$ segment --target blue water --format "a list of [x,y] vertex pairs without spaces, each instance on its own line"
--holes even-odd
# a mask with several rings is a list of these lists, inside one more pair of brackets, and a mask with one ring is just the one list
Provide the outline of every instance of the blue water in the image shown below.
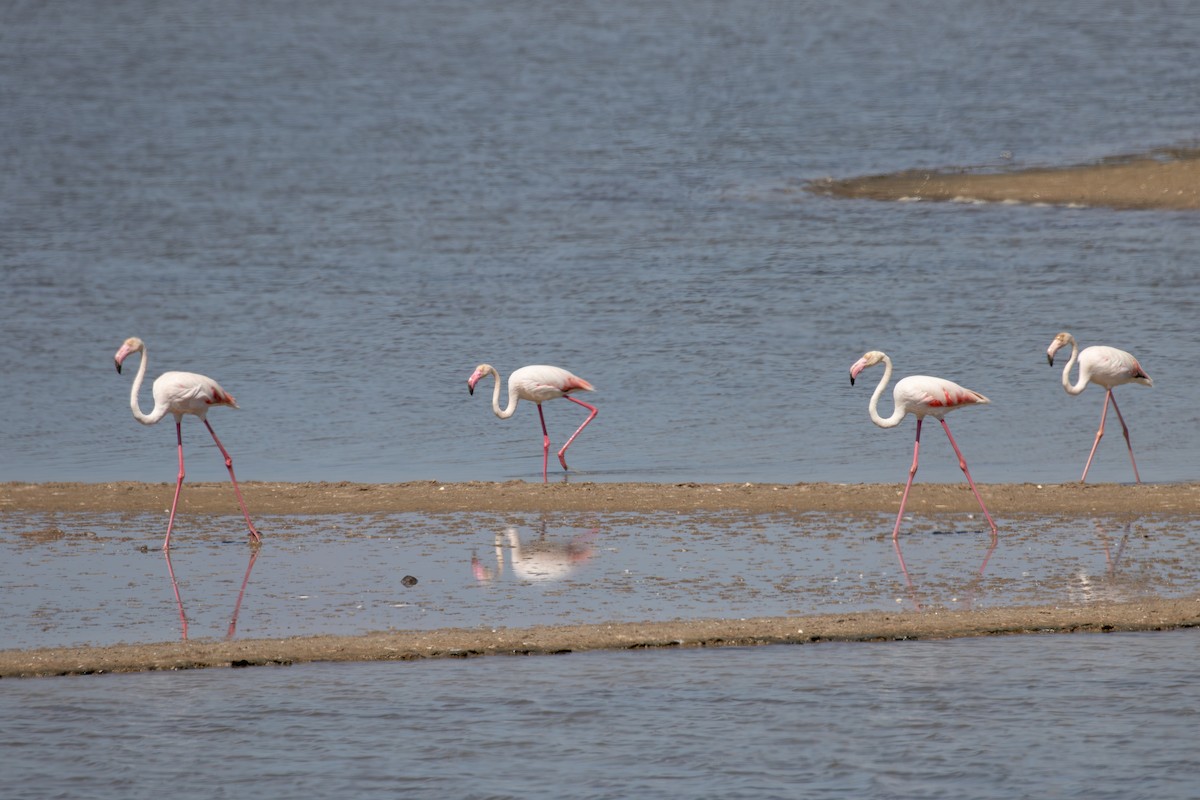
[[1197,633],[1189,630],[1166,633],[1011,637],[971,640],[587,654],[535,658],[495,657],[460,662],[345,664],[5,682],[0,695],[0,765],[7,797],[226,797],[241,796],[695,798],[957,798],[1070,797],[1174,799],[1195,797],[1195,728],[1200,709],[1196,663]]
[[[145,430],[128,413],[129,375],[116,376],[110,358],[127,335],[148,341],[152,374],[180,368],[214,376],[242,405],[210,416],[245,480],[539,480],[541,452],[532,408],[502,422],[463,385],[475,365],[561,364],[593,382],[600,415],[570,449],[575,480],[901,482],[910,460],[912,423],[884,432],[866,418],[873,374],[851,389],[846,370],[868,348],[889,351],[899,372],[947,376],[992,398],[948,420],[978,482],[1077,480],[1101,412],[1097,389],[1069,398],[1043,354],[1056,331],[1134,351],[1156,386],[1117,389],[1144,481],[1196,481],[1200,427],[1191,384],[1177,367],[1196,363],[1196,214],[838,201],[804,192],[804,181],[927,166],[1073,163],[1196,141],[1200,10],[1190,2],[1082,4],[601,0],[577,2],[75,2],[51,0],[0,9],[0,480],[172,481],[177,467],[169,423]],[[1194,795],[1195,635],[1172,634],[581,656],[4,682],[0,766],[7,795],[112,797],[262,795],[576,796],[1187,797]],[[187,421],[188,479],[225,480],[224,466],[202,427]],[[151,618],[170,631],[173,598],[154,608],[131,608],[85,617],[101,634]],[[1122,440],[1111,428],[1089,476],[1097,482],[1132,479]],[[930,430],[918,481],[961,481],[951,450]],[[222,606],[195,624],[218,633],[245,566],[220,566]],[[556,443],[582,420],[572,403],[545,406]],[[167,585],[160,556],[138,552],[121,569]],[[217,596],[199,577],[185,549],[178,565],[193,599]],[[7,599],[46,575],[36,566],[3,589]],[[281,592],[264,560],[249,591]],[[85,535],[67,519],[64,539]]]
[[[852,389],[846,371],[866,349],[886,349],[901,374],[939,374],[987,394],[993,405],[952,414],[950,423],[978,482],[1077,480],[1100,417],[1100,391],[1067,397],[1043,353],[1056,331],[1134,351],[1156,385],[1117,390],[1145,481],[1197,480],[1198,417],[1189,384],[1173,367],[1197,361],[1195,255],[1200,238],[1195,214],[839,201],[803,192],[803,181],[923,166],[1072,163],[1195,140],[1200,11],[1190,4],[1089,3],[1086,10],[1011,3],[900,3],[654,2],[188,3],[143,1],[95,6],[57,2],[15,5],[4,10],[0,78],[0,371],[5,375],[0,480],[172,481],[177,470],[170,423],[144,430],[128,413],[129,375],[116,376],[110,358],[127,335],[147,340],[152,374],[180,368],[214,376],[242,405],[210,417],[245,480],[539,479],[541,433],[532,407],[500,422],[464,382],[482,360],[507,373],[527,363],[561,364],[592,381],[600,414],[570,450],[578,480],[897,481],[905,477],[914,425],[883,432],[865,414],[877,370]],[[203,428],[187,420],[188,477],[225,481],[221,460]],[[1102,443],[1091,479],[1130,482],[1133,473],[1116,430]],[[920,480],[962,480],[943,435],[930,430]],[[548,403],[545,414],[557,447],[584,417],[573,403]]]

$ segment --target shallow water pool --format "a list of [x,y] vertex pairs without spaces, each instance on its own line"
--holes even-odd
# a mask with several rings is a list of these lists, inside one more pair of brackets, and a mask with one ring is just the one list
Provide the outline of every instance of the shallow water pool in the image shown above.
[[257,551],[246,544],[240,517],[190,515],[180,520],[169,561],[160,549],[163,519],[157,514],[11,513],[0,516],[0,582],[10,588],[0,628],[3,649],[150,642],[216,637],[269,638],[316,634],[350,635],[382,630],[773,616],[888,610],[914,613],[988,606],[1115,601],[1190,594],[1200,579],[1200,567],[1191,556],[1200,535],[1200,519],[1187,516],[1149,516],[1132,520],[1019,517],[1006,519],[995,542],[976,514],[910,518],[898,543],[890,540],[891,515],[730,514],[402,514],[264,517],[264,544]]

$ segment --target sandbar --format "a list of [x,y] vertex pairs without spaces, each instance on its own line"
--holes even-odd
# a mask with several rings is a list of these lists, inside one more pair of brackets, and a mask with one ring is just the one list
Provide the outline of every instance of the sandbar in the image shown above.
[[[388,484],[340,482],[246,482],[241,484],[251,514],[315,515],[320,514],[496,512],[716,512],[734,510],[752,513],[895,512],[903,484],[767,483],[627,483],[583,482],[542,484],[523,481],[441,483],[433,480]],[[1100,514],[1125,518],[1155,513],[1190,514],[1200,512],[1200,483],[1141,484],[1071,483],[1057,484],[979,484],[980,492],[993,515],[1018,514],[1059,515]],[[164,512],[170,507],[174,483],[115,482],[111,483],[0,483],[0,511],[85,512]],[[977,512],[978,505],[965,481],[958,483],[914,483],[907,508],[914,513]],[[185,483],[180,499],[179,514],[237,514],[236,500],[229,482]]]
[[825,196],[893,201],[941,201],[1040,204],[1079,207],[1102,207],[1127,210],[1200,210],[1200,148],[1160,148],[1144,154],[1114,156],[1095,163],[1066,166],[1000,167],[969,167],[934,169],[911,169],[893,173],[837,179],[831,178],[809,181],[805,187],[808,191]]
[[697,647],[715,647],[936,639],[1021,634],[1168,630],[1200,626],[1200,597],[1077,606],[1038,606],[921,613],[863,613],[728,620],[687,620],[507,628],[451,629],[428,631],[394,631],[349,637],[325,636],[219,641],[193,641],[140,645],[0,651],[0,677],[35,677],[227,667],[278,666],[316,662],[413,661],[435,658],[462,658],[489,655],[553,655],[594,650],[634,650]]

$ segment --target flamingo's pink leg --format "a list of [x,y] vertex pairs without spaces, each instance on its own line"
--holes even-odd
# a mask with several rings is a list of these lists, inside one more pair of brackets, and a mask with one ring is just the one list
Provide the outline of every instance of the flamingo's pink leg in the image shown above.
[[541,403],[538,403],[537,406],[543,432],[543,481],[546,482],[548,481],[547,475],[548,453],[550,446],[550,439],[544,419],[544,415]]
[[[261,543],[261,536],[254,527],[249,516],[245,505],[235,476],[231,457],[221,443],[210,423],[204,418],[205,424],[225,459],[225,463],[232,481],[236,496],[248,527],[251,540],[255,543]],[[181,451],[181,467],[182,465],[182,449]]]
[[[1105,424],[1108,406],[1113,397],[1111,389],[1107,389],[1105,399],[1100,425],[1093,444],[1081,479],[1081,483],[1086,481],[1086,477],[1099,443],[1104,433]],[[1132,451],[1130,446],[1131,457]]]
[[260,548],[252,548],[247,568],[232,615],[226,638],[233,639],[235,632],[239,613],[243,598],[253,567],[260,552]]
[[915,475],[918,469],[919,453],[919,443],[923,418],[917,417],[916,434],[914,448],[914,455],[905,489],[902,498],[893,533],[893,540],[897,539],[903,513],[911,486]]
[[181,428],[181,419],[177,418],[176,422],[177,434],[177,439],[178,461],[179,465],[177,477],[177,483],[170,514],[167,532],[164,541],[162,549],[165,551],[169,549],[171,535],[182,484],[185,477],[184,458],[183,454]]
[[164,548],[164,553],[169,575],[173,588],[181,623],[182,638],[185,642],[188,637],[188,625],[178,585],[173,569],[169,550]]
[[1108,389],[1109,393],[1112,398],[1112,405],[1117,414],[1123,430],[1124,437],[1127,443],[1136,482],[1141,483],[1134,457],[1128,430],[1111,389]]
[[940,421],[959,460],[959,465],[965,476],[971,489],[980,505],[990,526],[993,537],[997,535],[997,527],[993,521],[982,500],[970,475],[967,464],[960,451],[944,419]]
[[587,403],[577,399],[569,395],[564,395],[565,398],[582,406],[589,409],[590,413],[587,418],[572,435],[563,446],[558,453],[559,460],[564,470],[569,469],[565,460],[565,453],[567,449],[583,429],[594,419],[598,412],[597,408]]

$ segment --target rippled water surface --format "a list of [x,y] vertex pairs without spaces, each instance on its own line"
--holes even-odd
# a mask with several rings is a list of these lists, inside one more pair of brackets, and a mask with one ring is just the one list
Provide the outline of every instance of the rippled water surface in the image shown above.
[[[593,382],[600,415],[570,449],[576,480],[901,482],[910,459],[912,423],[884,432],[865,413],[877,373],[850,388],[846,370],[867,348],[888,350],[901,374],[941,374],[992,398],[949,421],[979,483],[1077,479],[1101,413],[1098,389],[1067,397],[1043,352],[1056,331],[1134,351],[1156,385],[1117,390],[1145,481],[1196,480],[1200,434],[1194,392],[1179,365],[1196,364],[1196,214],[840,201],[804,193],[804,181],[920,167],[1070,163],[1196,141],[1200,13],[1191,3],[945,3],[614,0],[574,2],[71,2],[7,3],[0,19],[0,480],[173,481],[177,469],[170,422],[144,430],[128,413],[129,374],[115,375],[110,358],[130,334],[149,342],[151,376],[172,368],[211,374],[242,406],[210,416],[245,480],[539,479],[540,431],[531,407],[502,422],[463,384],[475,365],[561,364]],[[171,797],[245,795],[691,797],[1191,797],[1195,794],[1195,633],[623,654],[3,682],[0,763],[6,796]],[[973,603],[1089,601],[1194,592],[1194,520],[1028,520],[990,554],[976,520],[914,528],[894,552],[884,519],[733,518],[698,531],[685,517],[497,518],[481,515],[263,520],[272,537],[255,564],[229,520],[189,518],[172,563],[193,638],[225,636],[245,581],[236,636],[636,617],[753,615],[892,607],[914,614]],[[176,640],[181,625],[154,515],[1,515],[5,646]],[[201,425],[186,421],[189,480],[226,480],[223,464]],[[930,430],[918,480],[962,480],[944,436]],[[1096,482],[1132,479],[1122,440],[1111,427],[1091,472]],[[545,407],[556,444],[582,420],[579,407],[559,401]]]
[[[211,415],[244,480],[537,479],[541,434],[532,407],[502,423],[463,385],[475,365],[561,364],[593,382],[600,415],[572,447],[572,466],[584,480],[900,481],[908,464],[913,424],[879,431],[865,413],[878,370],[851,389],[847,369],[868,348],[889,351],[899,374],[941,374],[988,395],[993,405],[957,413],[950,422],[979,482],[1077,479],[1100,417],[1100,390],[1069,398],[1043,353],[1056,331],[1133,350],[1156,385],[1118,390],[1146,481],[1196,480],[1199,428],[1190,386],[1174,368],[1196,362],[1196,214],[840,201],[804,193],[804,180],[926,166],[1071,163],[1195,139],[1200,12],[1190,4],[1089,3],[1085,14],[1072,7],[974,4],[948,15],[941,3],[614,2],[194,3],[136,1],[79,6],[63,2],[10,5],[3,13],[0,138],[0,371],[7,377],[0,423],[1,480],[173,480],[176,466],[170,422],[145,430],[128,413],[129,375],[115,375],[110,357],[129,334],[148,341],[152,375],[176,368],[216,377],[242,407]],[[189,477],[224,481],[223,466],[204,429],[188,419]],[[1092,479],[1129,482],[1133,473],[1115,430],[1102,444]],[[930,430],[921,480],[962,479],[940,432]],[[560,444],[584,417],[570,402],[545,406],[552,437]]]
[[0,763],[11,797],[200,797],[253,795],[467,797],[857,797],[986,798],[1082,796],[1102,798],[1194,798],[1197,632],[1009,637],[976,640],[788,646],[672,652],[634,652],[419,663],[343,664],[3,682]]

